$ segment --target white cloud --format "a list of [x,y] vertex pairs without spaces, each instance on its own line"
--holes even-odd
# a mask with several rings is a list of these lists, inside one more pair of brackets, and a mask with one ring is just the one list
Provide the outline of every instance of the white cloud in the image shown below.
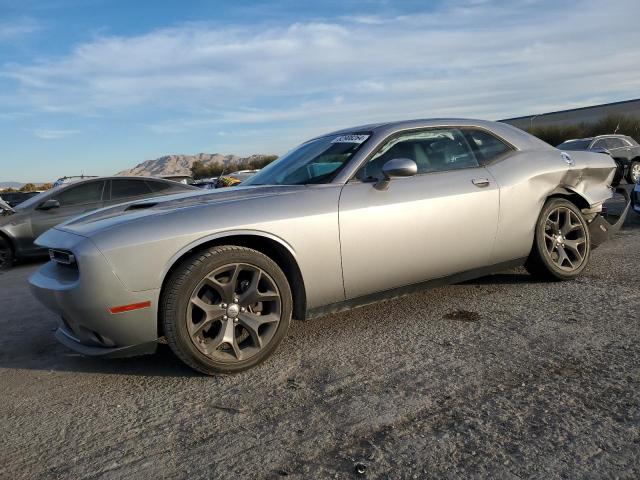
[[640,45],[637,41],[637,18],[640,8],[636,0],[613,2],[586,0],[570,4],[559,2],[523,2],[458,1],[436,12],[390,17],[371,15],[320,22],[297,23],[278,27],[215,26],[199,23],[159,30],[135,37],[105,37],[77,46],[67,56],[19,65],[5,65],[1,73],[17,82],[16,101],[40,110],[88,115],[106,111],[122,112],[137,109],[179,112],[175,119],[163,112],[148,128],[162,134],[195,127],[210,127],[219,132],[222,125],[305,121],[339,126],[382,119],[452,115],[496,118],[579,105],[597,98],[607,101],[634,97],[640,89]]
[[53,140],[62,138],[80,133],[80,130],[60,129],[39,129],[33,131],[34,136],[41,139],[49,140]]
[[37,32],[41,27],[35,20],[27,18],[24,18],[11,21],[0,21],[0,42],[12,40]]

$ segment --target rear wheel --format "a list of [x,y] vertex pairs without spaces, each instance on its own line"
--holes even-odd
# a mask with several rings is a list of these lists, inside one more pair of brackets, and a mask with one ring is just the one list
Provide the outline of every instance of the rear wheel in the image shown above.
[[261,253],[244,247],[222,246],[198,254],[185,261],[170,277],[162,299],[161,314],[165,335],[170,346],[179,358],[194,369],[207,374],[240,372],[261,363],[273,353],[286,334],[291,319],[292,301],[290,287],[284,274],[275,262]]
[[0,271],[9,269],[13,266],[14,256],[13,251],[11,247],[8,243],[4,238],[0,237]]
[[534,244],[530,255],[525,265],[526,269],[533,275],[542,278],[552,280],[569,280],[574,278],[582,272],[588,263],[590,252],[590,239],[588,226],[580,210],[572,203],[564,199],[555,198],[547,201],[544,206],[536,224]]
[[640,161],[632,161],[629,168],[628,177],[627,179],[629,183],[634,184],[638,183],[640,179]]

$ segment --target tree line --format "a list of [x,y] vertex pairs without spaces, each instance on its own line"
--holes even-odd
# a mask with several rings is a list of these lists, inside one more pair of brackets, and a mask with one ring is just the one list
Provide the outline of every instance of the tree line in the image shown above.
[[52,183],[47,183],[39,185],[32,183],[28,183],[17,189],[11,187],[4,189],[0,189],[0,191],[7,193],[18,192],[31,192],[48,190],[54,187]]
[[257,170],[263,168],[278,158],[278,155],[266,155],[264,156],[259,156],[242,159],[234,163],[225,165],[217,164],[206,165],[201,161],[195,161],[191,168],[191,176],[196,180],[206,178],[218,177],[223,174],[229,174],[241,170]]
[[610,115],[592,123],[583,122],[569,125],[547,126],[540,126],[527,129],[529,133],[554,146],[558,145],[566,140],[591,137],[608,134],[618,134],[627,135],[633,138],[637,141],[640,141],[640,119],[622,115]]

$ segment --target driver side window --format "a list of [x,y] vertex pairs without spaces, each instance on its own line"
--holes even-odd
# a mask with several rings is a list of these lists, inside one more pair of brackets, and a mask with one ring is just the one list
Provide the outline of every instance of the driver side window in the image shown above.
[[61,207],[89,204],[101,202],[103,193],[104,181],[93,181],[70,187],[56,195],[51,197],[59,202]]
[[467,168],[479,167],[479,163],[461,131],[454,128],[433,129],[402,134],[387,141],[369,161],[361,168],[356,177],[361,180],[367,181],[375,179],[379,180],[383,177],[382,168],[387,161],[397,158],[407,158],[416,162],[419,174],[436,172]]

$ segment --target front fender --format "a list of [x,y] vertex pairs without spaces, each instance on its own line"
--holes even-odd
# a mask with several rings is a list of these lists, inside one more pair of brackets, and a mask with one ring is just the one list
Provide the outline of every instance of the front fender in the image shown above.
[[282,238],[273,234],[264,231],[251,229],[231,229],[204,236],[183,247],[172,256],[165,265],[161,275],[162,283],[173,266],[190,251],[198,249],[199,247],[208,243],[215,242],[225,238],[229,238],[239,236],[246,236],[269,239],[276,242],[288,250],[292,257],[297,261],[296,253],[293,247]]

